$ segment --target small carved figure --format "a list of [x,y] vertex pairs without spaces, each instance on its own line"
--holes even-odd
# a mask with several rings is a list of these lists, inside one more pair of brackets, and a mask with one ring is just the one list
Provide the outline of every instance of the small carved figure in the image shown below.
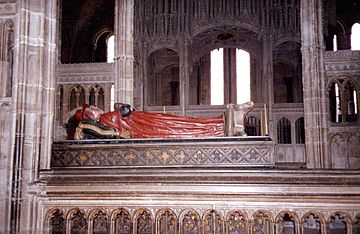
[[247,136],[246,131],[245,133],[246,121],[246,114],[249,112],[253,109],[254,103],[251,101],[241,104],[229,104],[227,105],[227,109],[225,113],[225,135],[228,136]]

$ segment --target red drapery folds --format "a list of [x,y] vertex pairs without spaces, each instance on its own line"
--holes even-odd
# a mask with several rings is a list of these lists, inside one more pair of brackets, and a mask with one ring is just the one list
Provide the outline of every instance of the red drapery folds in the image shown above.
[[117,132],[121,134],[128,132],[131,138],[181,138],[204,137],[209,137],[224,136],[224,125],[223,116],[208,118],[197,118],[184,116],[180,116],[168,114],[157,113],[138,111],[133,111],[130,115],[123,117],[118,110],[106,113],[100,116],[99,124],[115,128]]

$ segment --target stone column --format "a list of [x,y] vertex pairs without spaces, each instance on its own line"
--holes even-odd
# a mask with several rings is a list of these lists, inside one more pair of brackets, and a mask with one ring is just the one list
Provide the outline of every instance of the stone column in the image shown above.
[[[273,116],[274,93],[273,83],[273,37],[270,32],[270,29],[264,29],[265,32],[263,36],[263,57],[262,61],[263,65],[263,83],[265,84],[263,87],[263,95],[261,99],[266,105],[267,112],[268,128],[268,132],[269,136],[273,137],[277,135],[273,132],[276,131],[276,123],[274,123]],[[264,106],[260,107],[264,110]],[[265,135],[265,130],[264,133]],[[272,139],[275,140],[277,139]]]
[[115,90],[115,102],[117,102],[133,104],[133,90],[134,74],[133,70],[134,60],[134,37],[133,33],[134,25],[134,0],[116,0],[115,5],[115,61],[114,59],[115,66],[115,80],[114,84]]
[[38,229],[42,219],[38,197],[41,193],[38,175],[39,169],[49,169],[53,131],[53,123],[55,111],[55,80],[56,48],[57,0],[22,0],[17,2],[15,31],[14,60],[14,81],[15,115],[16,122],[13,161],[12,188],[11,233],[43,233]]
[[144,106],[148,104],[148,100],[147,100],[149,96],[148,93],[147,82],[148,84],[148,72],[147,67],[148,61],[147,57],[148,51],[147,43],[143,41],[137,43],[137,63],[135,67],[136,67],[136,79],[134,83],[135,87],[134,88],[134,106],[139,110],[144,110]]
[[233,103],[237,103],[237,83],[236,64],[236,49],[232,48],[224,48],[224,104]]
[[302,62],[302,68],[304,91],[304,109],[305,131],[305,143],[307,162],[308,168],[326,168],[330,167],[328,143],[328,115],[326,105],[326,99],[324,61],[325,45],[324,47],[322,16],[322,1],[316,0],[301,0],[300,16],[301,20]]
[[104,95],[104,111],[105,113],[110,111],[111,109],[112,111],[111,100],[111,85],[112,87],[111,83],[106,83],[103,85]]
[[179,84],[180,100],[180,106],[182,115],[186,115],[186,107],[189,103],[189,83],[192,66],[191,53],[192,55],[190,41],[186,37],[182,39],[182,40],[179,52],[180,80]]

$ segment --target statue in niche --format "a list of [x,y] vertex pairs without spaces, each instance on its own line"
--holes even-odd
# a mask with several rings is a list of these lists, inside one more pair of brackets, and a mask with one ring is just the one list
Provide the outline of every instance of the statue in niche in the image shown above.
[[102,139],[153,138],[183,138],[206,137],[239,136],[246,136],[245,130],[245,116],[253,107],[253,102],[247,102],[243,104],[229,104],[224,115],[206,118],[200,118],[168,114],[152,112],[137,111],[128,104],[116,103],[114,111],[106,113],[95,107],[84,105],[76,111],[76,113],[69,120],[67,126],[68,139]]

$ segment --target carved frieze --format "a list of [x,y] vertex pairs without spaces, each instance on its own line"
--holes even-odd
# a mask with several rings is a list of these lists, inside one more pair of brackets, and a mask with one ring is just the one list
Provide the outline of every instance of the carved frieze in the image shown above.
[[95,83],[93,82],[102,83],[114,83],[114,63],[84,63],[82,64],[57,64],[57,73],[56,75],[58,84],[69,83]]
[[[239,209],[227,209],[219,208],[216,210],[206,208],[197,210],[185,206],[180,209],[160,208],[157,213],[145,208],[138,208],[134,211],[134,215],[131,218],[129,207],[117,209],[110,208],[106,209],[106,213],[102,213],[104,221],[107,217],[111,217],[111,220],[105,222],[109,226],[109,221],[114,224],[102,232],[95,228],[98,221],[91,218],[91,214],[97,211],[97,208],[91,207],[86,207],[71,209],[71,207],[62,209],[69,214],[65,216],[59,208],[48,208],[45,222],[52,233],[64,233],[67,226],[69,233],[81,233],[94,226],[93,233],[133,233],[131,224],[135,223],[137,227],[134,233],[145,233],[170,234],[180,233],[184,234],[213,233],[221,234],[224,233],[270,233],[273,226],[281,233],[280,230],[287,229],[288,233],[297,233],[299,229],[313,233],[320,233],[327,223],[333,229],[339,229],[340,233],[347,233],[343,230],[352,230],[359,221],[359,213],[355,209],[342,211],[325,209],[309,210],[295,209],[291,211],[279,209],[280,210],[266,210],[247,208]],[[127,223],[125,229],[118,229],[118,222]],[[152,228],[155,226],[159,227],[155,230]],[[73,214],[76,209],[77,213]],[[168,229],[163,226],[167,225]]]
[[90,145],[88,141],[80,142],[58,142],[53,144],[51,162],[52,168],[63,167],[105,167],[110,166],[133,167],[188,167],[199,166],[203,167],[224,166],[228,167],[249,166],[270,166],[274,164],[274,142],[267,137],[249,138],[250,141],[245,138],[235,138],[225,138],[199,139],[154,140],[148,139],[143,140],[139,139],[131,139],[111,141],[93,141]]
[[325,70],[328,81],[334,77],[345,76],[356,76],[359,74],[360,70],[360,51],[344,50],[340,50],[342,51],[327,51],[325,54]]

